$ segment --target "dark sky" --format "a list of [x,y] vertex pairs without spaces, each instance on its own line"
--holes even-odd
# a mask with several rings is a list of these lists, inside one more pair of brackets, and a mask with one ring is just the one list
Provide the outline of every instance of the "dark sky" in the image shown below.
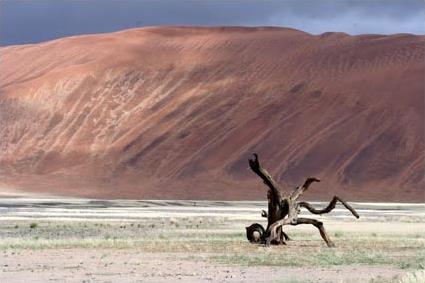
[[419,0],[256,0],[120,0],[0,0],[0,45],[31,43],[78,34],[109,32],[134,27],[158,25],[230,25],[253,26],[280,26],[296,28],[310,33],[317,34],[328,31],[339,31],[351,34],[372,33],[390,34],[395,33],[404,33],[425,34],[425,0]]

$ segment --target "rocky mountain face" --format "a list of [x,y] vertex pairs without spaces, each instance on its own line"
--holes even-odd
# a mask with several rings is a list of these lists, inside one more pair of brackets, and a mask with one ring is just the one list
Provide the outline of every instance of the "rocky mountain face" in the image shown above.
[[247,159],[257,152],[263,165],[288,191],[311,175],[323,180],[304,195],[311,199],[329,199],[336,194],[351,200],[395,201],[421,201],[425,200],[424,119],[425,37],[406,34],[349,36],[341,33],[326,33],[316,36],[292,29],[221,27],[210,28],[176,27],[151,27],[99,35],[77,36],[36,44],[0,48],[0,181],[3,186],[29,191],[66,195],[108,198],[211,199],[265,199],[266,188],[249,169]]

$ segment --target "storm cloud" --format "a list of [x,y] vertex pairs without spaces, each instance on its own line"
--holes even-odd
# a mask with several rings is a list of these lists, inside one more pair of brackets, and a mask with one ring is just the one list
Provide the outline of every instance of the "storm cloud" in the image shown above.
[[425,34],[425,2],[421,0],[294,0],[279,1],[229,0],[124,0],[120,1],[112,0],[92,0],[88,1],[68,0],[2,0],[0,4],[0,44],[5,45],[31,43],[79,34],[110,32],[128,28],[159,25],[192,25],[215,26],[231,25],[246,26],[278,26],[289,27],[315,34],[331,31],[345,32],[351,34],[374,33],[382,34],[403,33]]

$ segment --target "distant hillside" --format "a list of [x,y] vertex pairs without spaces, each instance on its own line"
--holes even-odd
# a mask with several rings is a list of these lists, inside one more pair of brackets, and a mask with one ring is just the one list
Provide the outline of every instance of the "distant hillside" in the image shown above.
[[425,37],[406,34],[351,36],[339,33],[327,33],[315,36],[294,29],[225,27],[207,28],[172,27],[152,27],[106,34],[70,37],[38,44],[0,48],[0,181],[3,185],[28,191],[103,198],[264,199],[266,188],[248,168],[247,158],[257,151],[264,166],[289,190],[310,175],[324,180],[304,195],[311,199],[330,199],[335,193],[350,200],[399,201],[425,201],[424,120]]

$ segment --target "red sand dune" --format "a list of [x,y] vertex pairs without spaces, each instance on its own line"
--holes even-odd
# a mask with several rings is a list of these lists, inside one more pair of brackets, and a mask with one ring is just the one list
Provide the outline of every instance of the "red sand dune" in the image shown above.
[[294,29],[221,27],[214,28],[152,27],[99,35],[77,36],[36,44],[1,48],[0,94],[0,181],[3,185],[29,191],[105,198],[264,199],[266,188],[248,168],[247,158],[257,151],[264,166],[289,190],[310,175],[323,179],[304,196],[311,199],[330,199],[335,193],[350,200],[403,201],[424,201],[424,77],[425,37],[406,34],[350,36],[342,33],[327,33],[315,36]]

